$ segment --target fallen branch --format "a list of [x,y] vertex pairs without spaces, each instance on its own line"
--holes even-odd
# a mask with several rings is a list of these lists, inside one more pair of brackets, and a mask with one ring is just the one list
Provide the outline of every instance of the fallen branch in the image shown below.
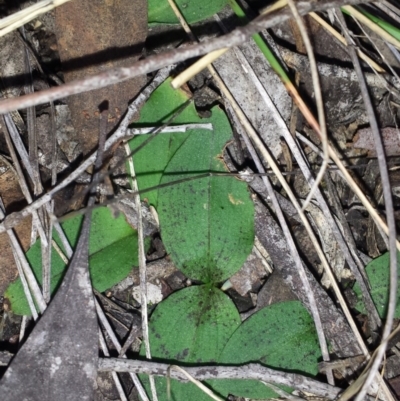
[[[298,374],[274,370],[258,364],[252,363],[242,366],[214,366],[184,367],[183,369],[193,377],[198,380],[221,379],[252,379],[279,385],[286,385],[297,390],[304,391],[329,399],[335,399],[342,390],[341,389],[305,376]],[[170,365],[162,363],[114,358],[99,358],[98,371],[125,372],[140,373],[150,375],[167,377]],[[170,370],[169,374],[171,378],[184,382],[189,382],[188,378],[182,373],[176,370]]]
[[[130,79],[137,76],[147,74],[169,65],[206,54],[215,50],[240,45],[250,38],[253,34],[283,22],[292,17],[291,12],[288,8],[260,16],[244,27],[238,28],[228,34],[196,44],[162,53],[136,62],[130,67],[122,67],[109,70],[81,80],[73,81],[64,85],[45,90],[20,97],[6,100],[0,102],[0,114],[23,108],[27,108],[88,91],[105,87]],[[336,0],[304,1],[300,0],[296,3],[299,14],[304,15],[314,11],[321,11],[348,4],[357,4],[363,2],[359,0]]]

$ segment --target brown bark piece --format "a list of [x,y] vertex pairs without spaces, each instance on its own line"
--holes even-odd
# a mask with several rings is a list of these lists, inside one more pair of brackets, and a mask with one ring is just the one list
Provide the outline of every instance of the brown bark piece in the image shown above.
[[[147,0],[81,0],[69,2],[56,9],[56,31],[60,56],[66,82],[86,77],[111,68],[129,66],[140,57],[143,44],[147,34]],[[146,82],[144,77],[138,77],[129,81],[97,90],[70,97],[67,101],[70,108],[75,132],[71,136],[71,140],[79,143],[81,153],[85,156],[95,148],[98,140],[99,122],[99,105],[106,99],[109,103],[109,130],[115,127],[124,113],[130,100],[136,96]]]

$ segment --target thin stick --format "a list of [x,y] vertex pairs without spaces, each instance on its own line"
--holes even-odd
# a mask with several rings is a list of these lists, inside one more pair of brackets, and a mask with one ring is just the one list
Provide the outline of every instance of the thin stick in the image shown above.
[[[11,245],[12,250],[14,258],[22,285],[25,297],[26,297],[29,307],[31,313],[34,320],[35,322],[38,318],[38,315],[28,284],[23,270],[19,259],[17,253],[14,248],[13,245]],[[12,244],[11,242],[11,238],[10,240],[10,244]],[[22,340],[20,337],[20,341]]]
[[[340,401],[347,401],[354,397],[360,389],[365,382],[366,377],[371,368],[371,364],[375,361],[376,356],[381,348],[384,347],[386,348],[386,344],[382,344],[376,349],[372,355],[363,371],[357,379],[341,394]],[[398,325],[396,329],[391,333],[387,340],[390,341],[399,333],[400,329],[400,325]],[[385,390],[386,386],[380,375],[376,375],[379,381],[379,385],[383,384]],[[389,390],[386,390],[388,395],[391,400],[395,400]]]
[[5,35],[22,26],[36,18],[41,15],[53,9],[58,6],[71,0],[44,0],[42,1],[15,13],[11,15],[0,20],[0,37]]
[[7,230],[10,239],[11,245],[15,251],[20,262],[24,273],[30,288],[41,313],[43,313],[47,306],[45,301],[40,290],[40,288],[32,271],[29,264],[26,259],[25,255],[19,243],[17,238],[12,230]]
[[[22,285],[33,317],[37,321],[38,315],[32,299],[31,290],[41,312],[45,311],[46,305],[39,286],[28,262],[13,229],[8,229],[7,232],[14,257],[21,280]],[[0,219],[3,219],[5,210],[2,201],[0,197]]]
[[[55,115],[55,111],[54,102],[50,102],[50,123],[51,123],[49,135],[51,136],[51,184],[53,187],[56,183],[57,177],[57,141],[56,136]],[[34,63],[35,67],[40,73],[44,78],[45,74],[40,63],[36,54],[26,39],[23,35],[19,35],[18,37],[24,46],[25,50],[29,55]],[[48,74],[52,80],[60,84],[59,79],[53,74]],[[47,88],[51,87],[50,86],[45,78],[45,82]]]
[[170,388],[169,381],[170,373],[172,370],[176,370],[180,372],[186,376],[188,380],[198,387],[198,388],[210,397],[216,401],[224,401],[224,400],[216,395],[208,388],[182,368],[180,366],[174,365],[170,365],[168,369],[167,384],[168,399],[169,397],[170,399]]
[[[100,136],[98,150],[95,165],[96,176],[93,180],[97,181],[102,161],[102,154],[104,150],[105,144],[105,140],[107,131],[108,111],[106,108],[101,114],[100,119]],[[109,325],[107,320],[98,304],[96,299],[96,306],[98,314],[99,315],[104,327],[105,327],[114,334],[110,326]],[[133,375],[131,375],[133,380],[135,384],[139,380]],[[142,389],[138,388],[139,394],[143,389]]]
[[[122,385],[116,372],[112,371],[114,372],[111,372],[113,380],[117,389],[119,396],[121,401],[128,401],[128,400],[123,389]],[[104,355],[104,356],[109,357],[110,355],[102,332],[99,327],[99,340],[100,346]]]
[[[15,248],[15,242],[12,238],[12,236],[15,236],[13,229],[7,231],[9,238],[10,244],[19,275],[22,284],[23,290],[27,300],[32,316],[35,321],[38,319],[38,314],[35,306],[33,300],[22,266],[22,264],[19,258],[19,254]],[[4,218],[5,210],[3,202],[0,196],[0,218]]]
[[[10,111],[20,108],[26,108],[31,106],[45,103],[69,96],[104,87],[155,71],[169,65],[183,61],[193,57],[197,57],[218,49],[236,46],[242,44],[253,34],[285,21],[291,17],[290,10],[283,9],[278,12],[259,16],[246,26],[238,28],[229,34],[200,43],[152,56],[134,63],[129,67],[122,67],[106,71],[90,77],[68,83],[64,85],[14,99],[8,99],[0,102],[0,113],[4,113]],[[320,11],[344,4],[357,4],[362,0],[321,0],[317,2],[313,1],[303,1],[298,4],[299,13],[303,15],[313,11]]]
[[[88,167],[94,163],[98,151],[96,151],[70,174],[67,178],[37,200],[29,205],[21,211],[8,216],[5,219],[0,225],[0,233],[5,231],[7,228],[11,228],[24,218],[28,216],[43,205],[50,201],[54,195],[56,193],[77,179]],[[152,81],[130,105],[126,114],[116,131],[107,139],[105,146],[105,152],[117,143],[123,140],[126,136],[127,127],[141,106],[150,96],[153,92],[168,76],[173,65],[159,71]],[[11,224],[7,224],[7,220],[11,220]]]
[[[345,180],[364,206],[375,222],[379,226],[380,226],[386,235],[389,235],[389,231],[388,227],[386,223],[382,218],[377,211],[368,200],[364,193],[356,183],[338,155],[331,145],[329,147],[329,154],[332,159],[340,170]],[[321,136],[319,124],[311,114],[309,121],[312,127],[319,136]],[[396,240],[396,245],[398,250],[400,251],[400,242]]]
[[[34,186],[34,193],[36,196],[41,193],[43,189],[40,177],[39,169],[38,156],[37,137],[36,116],[36,108],[33,106],[27,109],[27,122],[28,140],[29,160],[32,170],[32,174],[31,178],[33,182]],[[32,73],[32,69],[27,48],[25,45],[24,50],[24,55],[25,73],[27,77],[24,87],[25,93],[34,93],[33,80]],[[23,38],[26,40],[26,35],[24,27],[22,27],[21,30]]]
[[349,14],[357,19],[380,36],[386,41],[391,44],[400,49],[400,41],[399,41],[367,17],[352,6],[348,5],[341,8],[349,13]]
[[[197,74],[206,68],[214,62],[229,50],[229,48],[224,48],[222,49],[216,50],[204,56],[200,59],[194,63],[173,79],[171,86],[175,89],[179,88],[191,79]],[[172,0],[167,0],[170,2]]]
[[[112,342],[117,352],[120,352],[121,346],[114,332],[96,298],[95,297],[95,302],[97,314],[101,323],[106,331]],[[135,373],[131,372],[130,371],[130,375],[134,384],[137,389],[139,394],[143,401],[150,401],[139,379]],[[120,358],[126,358],[126,355],[120,355],[119,359]]]
[[[193,42],[197,42],[195,35],[192,32],[184,17],[179,9],[176,4],[174,0],[168,0],[168,2],[173,11],[175,15],[178,19],[182,27],[189,37]],[[207,64],[202,68],[204,68],[209,64]],[[225,49],[220,49],[223,50],[227,50]]]
[[[175,89],[180,87],[187,82],[197,74],[210,65],[229,50],[229,46],[209,53],[204,56],[187,68],[181,73],[176,77],[175,77],[171,83],[171,86]],[[168,0],[170,5],[185,31],[193,42],[197,41],[192,32],[189,26],[186,22],[183,16],[180,11],[175,4],[174,0]],[[272,5],[266,8],[260,14],[265,16],[283,7],[287,4],[287,0],[279,0]]]
[[53,223],[56,230],[59,235],[60,239],[67,257],[70,259],[72,257],[73,253],[72,247],[71,246],[59,222],[57,221],[53,222]]
[[53,214],[54,201],[53,200],[49,203],[38,210],[41,211],[42,222],[45,232],[47,240],[47,245],[42,240],[41,242],[42,268],[42,287],[43,297],[46,303],[49,303],[51,295],[51,252],[52,248],[51,244],[52,234],[52,230],[53,226],[52,221],[49,217],[45,208],[48,204],[49,208],[49,212]]
[[[20,156],[22,164],[23,164],[30,177],[33,176],[32,166],[31,166],[28,155],[19,133],[11,116],[8,112],[3,117],[7,131],[9,137],[11,138],[16,150]],[[29,202],[27,195],[24,194],[28,201]],[[31,200],[32,202],[32,197]]]
[[[391,187],[386,160],[384,147],[380,133],[374,110],[359,60],[353,47],[349,46],[349,53],[358,76],[360,88],[372,131],[377,155],[382,184],[387,218],[389,230],[390,279],[390,285],[388,309],[385,324],[382,335],[382,344],[374,360],[367,376],[365,382],[354,401],[359,401],[364,400],[367,392],[378,370],[387,346],[387,340],[391,331],[396,306],[397,296],[397,262],[396,239],[396,225],[395,221]],[[351,43],[351,39],[347,29],[345,20],[339,9],[337,15],[341,24],[348,42]]]
[[29,317],[24,315],[22,318],[20,330],[19,337],[19,344],[21,344],[24,338],[27,324],[28,323],[30,319]]
[[[379,48],[360,22],[355,18],[353,16],[353,19],[359,27],[360,29],[368,39],[374,48],[375,50],[386,65],[392,74],[397,80],[397,84],[398,82],[399,84],[400,80],[399,76],[396,71],[387,60],[385,56],[380,50]],[[394,46],[387,42],[384,43],[390,48],[388,49],[394,49],[398,51]],[[388,91],[393,92],[389,87],[387,87]]]
[[[139,276],[141,296],[141,314],[143,337],[145,348],[146,358],[151,360],[151,354],[149,338],[148,320],[147,297],[146,261],[142,218],[142,212],[140,196],[139,194],[134,196],[135,207],[137,214],[138,250],[139,272]],[[128,161],[129,169],[129,173],[131,180],[131,186],[133,191],[138,192],[138,185],[133,161],[133,157],[129,157]],[[150,374],[149,378],[153,401],[157,401],[158,400],[154,377]],[[131,150],[128,143],[124,143],[125,151],[128,156],[131,152]]]
[[[204,129],[205,130],[213,130],[213,126],[212,123],[194,123],[192,124],[184,124],[176,125],[172,126],[172,125],[166,127],[162,129],[158,132],[159,134],[168,133],[186,132],[190,130]],[[132,136],[149,134],[154,132],[158,128],[154,127],[145,127],[143,128],[132,128],[127,130],[127,135]]]
[[[3,116],[7,126],[5,134],[7,144],[18,174],[19,182],[24,195],[29,204],[33,201],[18,159],[16,156],[15,151],[10,139],[11,137],[16,145],[23,163],[34,185],[36,194],[42,192],[43,188],[40,179],[38,169],[35,174],[35,169],[32,165],[32,159],[28,154],[22,141],[15,125],[10,115]],[[50,205],[46,205],[46,208],[42,208],[32,213],[33,227],[37,228],[39,232],[41,240],[41,247],[43,267],[42,269],[43,283],[43,300],[47,303],[50,299],[51,254],[51,247],[50,242],[52,234],[52,225],[47,216],[47,211],[52,212]],[[29,126],[35,132],[35,122],[33,114]],[[32,230],[31,237],[31,241],[35,240],[35,231]],[[36,141],[32,141],[31,146],[37,146]],[[37,161],[34,151],[33,153],[33,159]],[[34,136],[35,134],[31,132],[30,134]]]
[[284,391],[280,388],[277,386],[273,385],[273,384],[262,381],[262,383],[266,386],[271,389],[278,394],[280,398],[286,399],[290,401],[304,401],[304,398],[295,396],[295,395],[288,393]]
[[[400,15],[390,8],[390,7],[394,7],[392,8],[395,9],[395,6],[392,5],[386,1],[383,1],[382,4],[377,2],[374,3],[374,6],[380,9],[384,12],[391,18],[399,24],[400,24]],[[399,11],[397,8],[397,12]]]
[[[306,48],[309,60],[313,85],[318,113],[318,121],[321,132],[321,138],[323,153],[323,162],[320,170],[302,207],[303,211],[304,211],[311,200],[315,192],[325,173],[329,160],[328,141],[325,115],[322,94],[316,61],[313,49],[304,23],[293,0],[287,0],[290,8],[294,16]],[[330,379],[333,380],[333,375]]]
[[[28,203],[31,204],[33,200],[28,186],[13,145],[14,144],[20,156],[22,162],[30,178],[32,179],[34,174],[30,164],[29,157],[14,122],[9,114],[5,114],[4,117],[5,125],[7,129],[4,132],[5,139],[18,175],[18,181],[21,187],[21,189]],[[33,220],[33,224],[39,230],[40,237],[44,244],[47,244],[47,237],[43,226],[36,209],[32,214]]]
[[66,256],[58,245],[56,241],[54,240],[52,240],[52,245],[55,250],[60,257],[66,266],[67,265],[68,265],[69,260],[71,256]]
[[[313,12],[308,14],[316,21],[333,36],[338,40],[344,45],[347,46],[347,42],[345,38],[330,25],[323,19],[317,14]],[[385,70],[372,59],[361,50],[357,48],[357,53],[359,57],[363,60],[374,70],[380,73],[385,73]]]
[[[342,390],[342,389],[318,381],[312,378],[293,373],[271,369],[259,364],[251,363],[241,366],[212,366],[184,367],[185,371],[198,380],[223,379],[250,379],[264,381],[272,383],[276,385],[285,385],[298,390],[308,392],[321,397],[325,397],[334,400]],[[133,372],[165,377],[168,375],[169,364],[148,361],[113,358],[99,358],[99,371]],[[174,370],[170,371],[170,378],[184,382],[188,381],[187,377],[179,371]]]

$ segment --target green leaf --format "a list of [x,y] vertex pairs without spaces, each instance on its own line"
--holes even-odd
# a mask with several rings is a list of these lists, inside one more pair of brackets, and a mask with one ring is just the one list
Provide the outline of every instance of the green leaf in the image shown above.
[[[143,194],[157,208],[160,218],[163,242],[178,268],[191,278],[207,282],[219,282],[228,278],[239,270],[251,251],[254,238],[254,207],[249,195],[246,184],[232,177],[209,177]],[[212,116],[207,119],[200,119],[192,103],[183,112],[174,123],[212,123],[213,131],[197,129],[188,133],[160,134],[133,156],[139,189],[143,189],[210,171],[226,172],[222,159],[223,149],[232,136],[230,124],[224,112],[218,107],[212,108]],[[155,91],[142,110],[139,125],[160,125],[187,100],[187,95],[182,91],[172,90],[169,79]],[[137,136],[130,141],[130,146],[133,151],[147,139],[143,136]]]
[[[318,373],[317,364],[321,357],[317,335],[312,318],[299,301],[289,301],[271,305],[261,310],[242,323],[229,340],[221,354],[218,364],[239,365],[253,362],[260,363],[269,367],[314,376]],[[279,396],[261,383],[254,380],[213,380],[208,382],[212,388],[224,396],[231,394],[242,397],[247,397],[253,399],[267,399]],[[284,391],[292,391],[286,387]]]
[[[134,163],[139,189],[147,188],[158,185],[165,168],[169,161],[176,151],[189,135],[194,134],[202,130],[192,130],[185,133],[160,134],[138,151],[134,156]],[[188,99],[187,95],[181,90],[174,90],[170,85],[171,79],[168,79],[156,89],[141,110],[139,119],[132,127],[155,126],[160,126],[168,120]],[[195,106],[191,104],[174,120],[173,124],[182,124],[203,122],[196,113]],[[134,150],[147,140],[148,135],[138,135],[129,141],[130,149]],[[146,192],[142,198],[147,198],[150,204],[157,207],[157,199],[158,191],[156,190],[150,192]]]
[[[240,324],[240,316],[235,306],[228,296],[218,289],[203,285],[189,287],[174,293],[157,306],[149,321],[149,335],[153,359],[165,360],[172,364],[176,363],[180,364],[184,363],[207,364],[215,362],[230,337]],[[171,400],[184,400],[209,401],[209,397],[191,383],[182,383],[172,380],[171,385]],[[166,389],[166,379],[156,378],[157,389],[160,400],[167,400]],[[140,378],[149,389],[147,377],[143,376]],[[141,356],[145,355],[144,349],[142,345]]]
[[[89,251],[89,267],[94,288],[101,292],[121,281],[128,275],[133,266],[137,266],[138,253],[137,248],[137,232],[127,223],[122,215],[114,219],[110,210],[105,207],[94,209],[92,217]],[[20,315],[30,315],[29,307],[25,297],[20,279],[18,279],[7,288],[4,296],[9,300],[13,312]],[[59,285],[67,267],[53,247],[51,258],[51,293],[55,291]],[[38,282],[42,284],[42,261],[40,239],[30,249],[26,255]],[[64,222],[62,226],[67,237],[72,247],[76,246],[83,217],[77,216]],[[63,248],[58,235],[55,231],[52,237],[62,250]]]
[[[226,4],[226,0],[175,0],[176,4],[188,23],[194,23],[210,17],[221,10]],[[171,8],[167,0],[148,0],[148,20],[150,24],[159,24],[163,23],[168,24],[178,24],[179,22]]]
[[[373,260],[366,266],[365,270],[369,280],[371,288],[370,293],[379,314],[383,320],[386,316],[388,303],[390,276],[390,269],[389,265],[390,261],[389,253],[386,253]],[[356,283],[353,288],[358,300],[355,308],[362,313],[367,313],[363,302],[361,289],[358,283]],[[397,296],[397,300],[395,312],[395,318],[400,318],[400,293],[398,289]],[[398,284],[398,288],[400,288],[400,252],[397,253]]]
[[[221,282],[234,274],[241,268],[252,248],[254,239],[254,206],[247,188],[247,184],[233,177],[213,176],[194,180],[159,189],[159,205],[158,210],[163,241],[175,264],[190,278],[210,283]],[[171,159],[161,179],[162,184],[210,171],[217,172],[226,172],[222,155],[225,145],[231,138],[231,128],[224,112],[216,106],[209,121],[213,124],[214,130],[193,132],[180,147]]]

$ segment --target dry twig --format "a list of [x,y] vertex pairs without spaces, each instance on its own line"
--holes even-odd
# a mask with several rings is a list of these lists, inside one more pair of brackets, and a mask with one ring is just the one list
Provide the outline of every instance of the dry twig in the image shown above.
[[[278,385],[284,385],[330,399],[335,399],[342,389],[329,385],[308,377],[293,373],[277,371],[258,364],[249,364],[241,366],[215,366],[185,367],[184,370],[196,379],[202,381],[212,379],[248,379],[259,380],[272,383]],[[162,363],[114,358],[104,358],[99,360],[99,371],[132,372],[167,377],[170,365]],[[187,382],[188,378],[180,372],[171,369],[170,377],[183,382]]]

